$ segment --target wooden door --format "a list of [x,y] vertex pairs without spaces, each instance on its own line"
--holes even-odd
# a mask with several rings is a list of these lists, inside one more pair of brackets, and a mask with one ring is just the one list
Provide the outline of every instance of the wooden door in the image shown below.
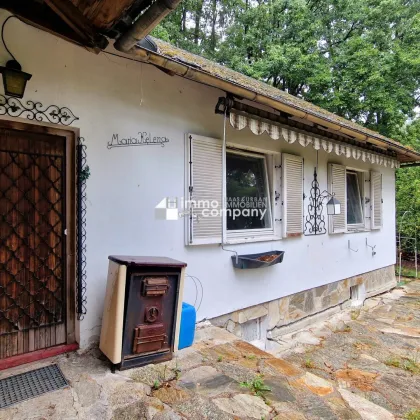
[[67,301],[66,272],[66,140],[64,136],[10,129],[0,128],[0,359],[47,348],[66,343],[66,309]]

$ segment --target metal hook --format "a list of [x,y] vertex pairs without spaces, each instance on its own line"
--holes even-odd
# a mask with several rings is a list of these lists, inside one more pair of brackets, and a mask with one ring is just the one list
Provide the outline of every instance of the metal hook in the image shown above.
[[368,244],[368,238],[366,238],[366,246],[372,249],[372,257],[376,255],[376,250],[375,252],[376,245],[372,246]]
[[351,247],[350,240],[348,240],[348,246],[349,250],[350,250],[354,252],[358,252],[358,248],[357,250],[352,249]]

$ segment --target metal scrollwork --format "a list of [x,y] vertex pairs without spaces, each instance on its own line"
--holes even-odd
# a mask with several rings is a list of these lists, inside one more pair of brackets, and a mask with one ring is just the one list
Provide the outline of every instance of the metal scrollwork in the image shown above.
[[61,124],[67,126],[71,125],[74,121],[78,119],[68,107],[60,107],[56,105],[50,105],[46,107],[40,102],[35,102],[31,100],[26,101],[26,106],[17,98],[0,95],[0,115],[8,115],[14,117],[21,117],[40,122],[45,121],[56,124]]
[[323,200],[325,197],[324,193],[320,191],[319,184],[317,178],[317,172],[315,167],[314,174],[314,178],[312,182],[311,187],[308,208],[308,215],[306,215],[305,226],[305,235],[321,235],[327,232],[325,220],[325,217],[323,213]]
[[86,295],[86,283],[87,277],[86,264],[86,239],[87,235],[86,228],[86,182],[90,174],[87,162],[86,146],[84,143],[84,138],[80,137],[78,140],[77,149],[77,316],[80,321],[87,312],[86,307],[87,300]]

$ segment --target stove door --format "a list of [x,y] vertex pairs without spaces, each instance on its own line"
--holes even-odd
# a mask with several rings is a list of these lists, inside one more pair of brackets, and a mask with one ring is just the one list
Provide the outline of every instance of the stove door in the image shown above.
[[123,348],[122,355],[124,359],[154,352],[167,352],[172,351],[175,327],[177,301],[179,282],[179,273],[163,272],[149,273],[132,273],[129,277],[127,288],[123,342]]

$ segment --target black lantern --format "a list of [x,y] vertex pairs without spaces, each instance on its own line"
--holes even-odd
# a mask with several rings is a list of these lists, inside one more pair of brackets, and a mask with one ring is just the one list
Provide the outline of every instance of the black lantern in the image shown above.
[[2,73],[3,78],[3,82],[5,95],[19,98],[23,97],[25,90],[27,81],[31,79],[32,75],[28,73],[21,71],[21,65],[15,60],[9,60],[4,67],[0,67],[0,73]]

